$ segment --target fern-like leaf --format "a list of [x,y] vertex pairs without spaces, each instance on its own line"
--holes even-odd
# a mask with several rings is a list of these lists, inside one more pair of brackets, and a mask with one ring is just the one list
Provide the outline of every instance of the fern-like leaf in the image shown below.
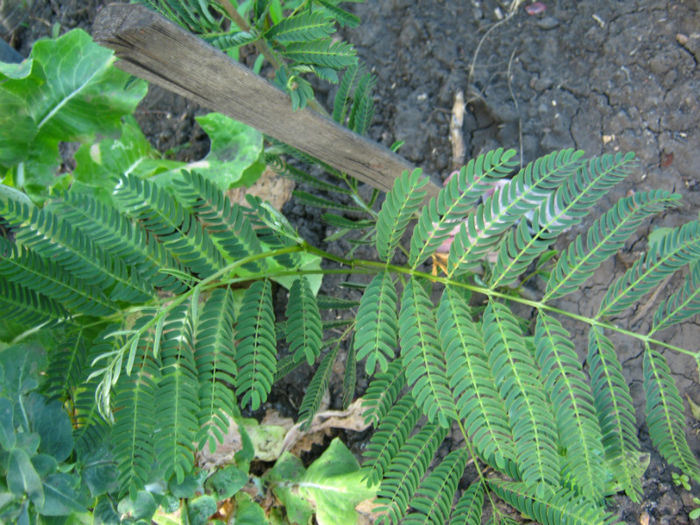
[[452,513],[450,520],[450,525],[481,525],[484,499],[484,490],[481,480],[476,480],[467,488],[459,499]]
[[470,317],[468,306],[457,289],[447,286],[444,291],[439,305],[437,317],[441,343],[449,366],[450,386],[454,396],[459,415],[469,436],[480,455],[488,461],[492,459],[496,466],[502,470],[505,458],[515,461],[516,454],[508,416],[503,401],[500,397],[489,366],[480,325],[474,323]]
[[612,343],[599,327],[593,326],[589,330],[588,362],[595,409],[599,421],[606,458],[611,466],[614,476],[621,484],[628,496],[634,501],[640,501],[642,490],[640,478],[642,473],[638,472],[638,459],[640,451],[634,407],[629,389],[624,377],[621,363],[618,359]]
[[414,230],[410,248],[409,263],[414,269],[435,252],[442,243],[448,238],[458,222],[463,219],[473,206],[491,186],[494,181],[509,174],[517,164],[512,159],[515,155],[515,150],[504,150],[500,148],[474,158],[456,174],[439,193],[437,197],[432,199],[422,210],[419,220]]
[[602,301],[597,318],[619,314],[649,293],[667,277],[685,265],[700,259],[700,222],[694,221],[672,230],[665,235],[653,246],[649,250],[646,255],[637,260],[608,290]]
[[411,506],[419,512],[410,513],[404,520],[405,524],[417,525],[446,524],[452,509],[452,504],[458,483],[462,476],[469,455],[465,447],[453,451],[423,480],[416,495],[411,501]]
[[290,290],[286,313],[287,317],[287,341],[296,361],[300,361],[305,357],[308,364],[312,365],[320,353],[323,334],[321,319],[319,309],[308,281],[304,276],[294,281]]
[[504,186],[499,189],[473,212],[460,227],[451,246],[448,261],[448,278],[467,271],[482,260],[486,254],[494,248],[504,231],[520,220],[527,213],[535,209],[548,200],[559,186],[567,179],[575,174],[581,165],[579,153],[571,150],[552,153],[529,164]]
[[351,91],[357,80],[364,72],[362,66],[355,65],[347,68],[339,84],[334,100],[334,107],[332,115],[333,120],[340,124],[344,123],[350,103],[351,97],[350,98]]
[[603,498],[603,488],[600,482],[606,476],[602,466],[603,450],[601,430],[595,413],[592,393],[581,368],[571,337],[558,320],[541,312],[538,316],[535,334],[536,360],[539,365],[548,396],[551,401],[559,430],[560,443],[567,449],[564,462],[581,494],[595,504],[599,504]]
[[60,303],[44,295],[7,280],[3,276],[0,280],[0,305],[3,312],[12,312],[12,320],[17,323],[29,325],[37,325],[65,318],[68,314]]
[[335,69],[342,69],[357,63],[357,58],[355,49],[349,44],[341,41],[335,42],[329,39],[306,42],[293,42],[288,44],[284,50],[284,55],[289,59],[297,63],[313,65]]
[[446,428],[456,416],[456,412],[449,387],[445,357],[439,345],[436,323],[430,298],[420,282],[414,278],[407,283],[403,291],[399,321],[399,329],[401,344],[401,357],[405,364],[407,382],[411,386],[413,397],[431,422],[435,422]]
[[401,359],[396,359],[390,363],[385,373],[381,373],[376,376],[369,385],[363,397],[364,418],[366,423],[371,423],[376,426],[386,415],[399,397],[399,395],[406,383],[405,368]]
[[681,288],[662,303],[658,308],[654,316],[652,328],[649,335],[673,325],[684,321],[700,313],[700,260],[692,264]]
[[700,467],[696,458],[693,454],[688,445],[685,434],[686,427],[683,402],[664,357],[647,344],[644,355],[644,388],[646,399],[646,418],[650,436],[655,447],[668,462],[680,468],[684,472],[700,483]]
[[494,479],[489,479],[488,484],[491,490],[508,503],[525,515],[530,517],[545,525],[565,524],[580,525],[607,525],[618,521],[614,516],[606,512],[604,508],[591,505],[590,501],[580,498],[574,493],[566,489],[561,489],[555,492],[548,486],[540,485],[535,489],[522,482],[511,482]]
[[525,482],[532,485],[542,481],[556,487],[560,480],[559,458],[557,452],[557,433],[551,405],[545,397],[544,390],[534,359],[524,343],[524,338],[516,320],[507,307],[492,300],[485,310],[483,320],[483,330],[486,350],[497,387],[509,413],[512,432],[515,443],[519,469]]
[[358,26],[360,22],[359,17],[349,12],[338,7],[335,3],[340,3],[326,0],[314,0],[330,12],[333,17],[341,26],[354,27]]
[[115,312],[119,308],[114,302],[109,300],[99,288],[81,280],[77,279],[52,260],[41,257],[32,251],[11,243],[4,238],[0,238],[0,253],[9,254],[0,259],[0,274],[11,281],[54,299],[71,312],[94,316],[104,316]]
[[[237,204],[232,204],[225,194],[213,182],[196,172],[186,172],[183,180],[175,180],[177,193],[183,204],[193,209],[204,224],[204,230],[212,236],[215,243],[230,260],[234,261],[249,255],[262,252],[262,247],[250,223],[244,215],[242,207]],[[253,262],[244,266],[251,271],[259,270],[258,264]]]
[[237,395],[242,397],[240,402],[241,406],[249,405],[253,410],[257,410],[267,398],[274,380],[276,365],[276,342],[270,281],[264,280],[255,282],[246,290],[241,307],[236,331],[237,337],[241,339],[236,348],[236,361],[238,368],[238,374],[236,378],[236,387]]
[[143,223],[144,227],[158,237],[165,247],[172,255],[192,272],[203,277],[209,276],[224,266],[222,256],[216,249],[210,237],[204,234],[201,224],[169,193],[152,182],[132,175],[122,175],[113,192],[113,197],[124,211],[133,218]]
[[52,260],[78,279],[89,282],[105,291],[110,299],[115,301],[142,302],[150,299],[155,292],[139,276],[135,271],[129,272],[122,260],[108,255],[87,236],[49,209],[41,209],[11,200],[4,201],[0,200],[0,212],[10,224],[18,226],[16,240],[17,244],[26,246],[42,257]]
[[374,103],[372,97],[372,93],[376,80],[371,74],[366,74],[361,76],[354,91],[353,98],[353,104],[350,111],[348,119],[348,126],[351,130],[360,135],[364,135],[368,129],[374,114]]
[[379,257],[386,262],[390,261],[404,233],[413,214],[419,207],[426,194],[422,188],[426,185],[427,179],[421,176],[421,170],[417,169],[412,172],[405,171],[401,177],[397,178],[391,191],[387,194],[386,199],[379,213],[377,220],[377,228],[376,245]]
[[221,443],[228,429],[229,423],[228,416],[234,413],[236,402],[232,388],[235,383],[236,374],[235,351],[233,326],[234,322],[234,302],[232,290],[226,288],[216,288],[203,307],[199,316],[196,333],[195,356],[198,375],[200,407],[198,418],[199,426],[197,441],[201,450],[208,441],[210,451],[214,451],[217,441]]
[[155,445],[158,458],[164,469],[164,477],[167,481],[173,474],[177,482],[181,483],[194,466],[194,445],[199,427],[198,416],[200,412],[199,401],[199,386],[192,337],[192,323],[189,304],[184,303],[173,309],[168,315],[163,328],[161,347],[161,379],[158,385],[158,397],[157,401],[160,430],[157,435]]
[[326,354],[319,365],[310,382],[299,409],[299,416],[298,421],[302,423],[301,430],[307,430],[310,426],[314,416],[318,411],[324,395],[327,391],[332,371],[332,366],[337,356],[339,345],[335,345],[333,349]]
[[595,271],[603,261],[623,247],[626,240],[646,218],[668,207],[677,205],[680,196],[660,189],[650,192],[642,192],[623,198],[612,208],[595,221],[588,231],[584,248],[583,235],[579,235],[569,246],[558,262],[549,279],[543,302],[559,297],[578,289]]
[[65,221],[83,232],[106,252],[122,259],[128,267],[135,268],[144,280],[152,282],[156,286],[179,294],[185,290],[185,285],[169,273],[159,270],[164,269],[174,269],[181,272],[185,270],[153,236],[149,236],[146,231],[139,223],[133,222],[124,214],[85,193],[69,191],[62,201],[51,203],[46,207],[57,211]]
[[156,458],[153,435],[156,428],[158,389],[157,384],[160,378],[160,365],[152,358],[146,340],[142,339],[139,344],[134,366],[131,375],[122,374],[114,390],[114,423],[113,430],[114,454],[119,470],[119,484],[122,496],[128,492],[131,498],[135,498],[138,491],[149,481]]
[[394,357],[398,336],[397,296],[395,286],[391,274],[387,272],[382,272],[374,277],[363,294],[357,314],[356,323],[360,329],[355,333],[354,347],[358,360],[367,358],[365,369],[368,374],[372,375],[378,367],[381,372],[386,372],[390,361]]
[[363,471],[371,486],[378,483],[382,478],[389,464],[399,451],[413,431],[421,414],[420,409],[410,395],[406,394],[394,405],[382,419],[378,427],[372,435],[363,455],[364,460]]
[[607,157],[607,163],[595,158],[590,160],[587,165],[578,170],[575,175],[568,178],[551,197],[544,201],[534,211],[530,222],[536,231],[532,232],[526,221],[521,221],[517,228],[508,233],[503,240],[499,249],[497,261],[492,273],[490,285],[493,288],[516,279],[528,266],[533,261],[549,247],[560,233],[580,223],[582,219],[595,204],[616,184],[625,178],[629,173],[632,157],[628,156]]
[[292,17],[285,18],[265,32],[265,38],[270,39],[283,44],[295,42],[307,42],[325,38],[335,31],[335,28],[332,21],[322,11],[314,11],[312,12],[304,12]]
[[433,424],[428,424],[407,441],[391,462],[379,488],[377,504],[381,505],[379,512],[387,512],[380,518],[379,523],[397,523],[405,514],[409,505],[439,446],[447,434],[447,429]]

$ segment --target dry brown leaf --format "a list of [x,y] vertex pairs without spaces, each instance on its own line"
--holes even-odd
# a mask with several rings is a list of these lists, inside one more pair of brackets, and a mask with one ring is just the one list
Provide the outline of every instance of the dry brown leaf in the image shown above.
[[281,176],[274,172],[271,168],[267,167],[263,172],[258,180],[250,188],[234,188],[228,192],[229,197],[233,202],[246,206],[245,194],[249,194],[257,196],[264,200],[269,202],[276,210],[281,210],[284,204],[290,199],[294,186],[294,181],[285,177]]

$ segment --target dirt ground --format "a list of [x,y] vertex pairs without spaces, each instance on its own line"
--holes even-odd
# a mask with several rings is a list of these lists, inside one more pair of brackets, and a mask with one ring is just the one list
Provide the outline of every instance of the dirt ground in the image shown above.
[[[700,0],[553,0],[542,2],[545,11],[530,15],[523,4],[511,16],[508,2],[492,0],[373,0],[351,6],[363,20],[359,28],[344,31],[345,38],[355,44],[363,61],[377,75],[376,113],[369,136],[387,146],[398,140],[405,141],[400,153],[440,182],[451,172],[452,152],[449,136],[449,123],[455,92],[462,90],[468,103],[463,130],[467,158],[500,146],[517,148],[524,163],[556,149],[578,147],[591,155],[617,151],[635,151],[640,167],[606,199],[608,206],[628,192],[660,188],[683,194],[682,206],[647,223],[616,258],[606,263],[584,290],[563,300],[560,307],[587,315],[593,313],[611,282],[645,249],[647,236],[654,228],[681,224],[699,216],[700,194]],[[204,111],[175,96],[154,88],[137,114],[149,138],[162,150],[181,147],[176,155],[183,160],[201,157],[208,146],[193,117]],[[674,486],[658,455],[654,452],[645,476],[643,502],[638,506],[619,496],[613,501],[620,520],[626,523],[685,524],[693,507],[691,494]],[[57,22],[62,32],[77,26],[89,29],[100,1],[92,0],[35,0],[32,10],[14,28],[0,27],[0,34],[26,56],[34,39],[49,34]],[[626,339],[615,339],[634,397],[641,441],[645,451],[652,451],[643,416],[641,347]],[[698,372],[693,361],[667,351],[666,355],[682,394],[700,404]],[[308,240],[317,244],[328,232],[318,219],[319,211],[291,201],[285,209]],[[700,325],[689,323],[662,336],[676,346],[693,349],[700,338]],[[650,303],[619,322],[635,330],[646,331],[654,308]],[[293,407],[302,396],[306,380],[286,383],[276,402],[287,397]],[[690,447],[700,456],[699,423],[687,409]],[[569,323],[569,327],[583,356],[587,340],[584,327]],[[559,239],[561,248],[588,226],[590,221]],[[340,388],[331,384],[331,406],[338,405]],[[339,282],[331,278],[323,285],[329,293]],[[360,377],[358,391],[367,383]],[[333,94],[321,92],[321,101]]]

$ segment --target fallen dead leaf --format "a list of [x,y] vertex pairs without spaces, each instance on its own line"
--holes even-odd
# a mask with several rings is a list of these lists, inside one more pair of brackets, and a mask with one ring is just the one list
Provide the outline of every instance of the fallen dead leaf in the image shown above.
[[257,196],[264,200],[269,202],[273,207],[279,211],[290,198],[294,187],[294,181],[290,179],[277,174],[268,166],[263,172],[258,180],[250,188],[235,188],[228,191],[228,195],[232,202],[246,206],[245,194],[249,194]]

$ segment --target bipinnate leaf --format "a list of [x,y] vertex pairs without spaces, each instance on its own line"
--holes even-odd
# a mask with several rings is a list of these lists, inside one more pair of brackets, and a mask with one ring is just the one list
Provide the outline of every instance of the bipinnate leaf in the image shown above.
[[300,361],[305,358],[308,364],[312,365],[320,353],[323,334],[321,319],[319,310],[316,300],[306,277],[300,277],[294,281],[290,289],[287,307],[287,319],[286,338],[296,361]]
[[161,347],[161,378],[158,385],[157,409],[160,430],[156,437],[155,444],[157,456],[164,469],[164,479],[169,479],[173,474],[179,483],[194,466],[194,444],[199,428],[198,416],[200,412],[199,401],[199,387],[193,345],[193,330],[189,304],[185,303],[173,309],[169,314],[165,322]]
[[543,485],[533,487],[521,482],[512,482],[489,478],[488,483],[490,489],[502,499],[524,514],[533,518],[543,524],[558,524],[563,523],[577,525],[607,525],[617,522],[617,519],[602,507],[591,505],[590,501],[579,497],[568,489],[562,488],[556,491],[551,487]]
[[236,378],[236,392],[239,397],[241,406],[250,405],[253,410],[257,410],[266,399],[271,389],[277,364],[277,356],[273,309],[270,282],[266,280],[260,280],[253,283],[245,292],[236,329],[237,337],[241,339],[236,348],[236,361],[238,368],[238,374]]
[[515,461],[516,456],[509,418],[488,364],[488,356],[485,349],[481,326],[471,320],[468,305],[457,289],[451,286],[446,286],[440,301],[437,318],[441,344],[447,360],[450,385],[458,412],[467,433],[481,456],[502,469],[505,459]]
[[452,504],[458,483],[464,471],[469,455],[465,447],[450,452],[432,471],[421,483],[416,495],[411,501],[411,507],[417,510],[406,517],[403,523],[416,525],[421,524],[447,523],[452,509]]
[[401,356],[406,368],[406,379],[412,390],[412,396],[431,422],[434,422],[445,428],[449,427],[452,420],[456,418],[456,412],[449,386],[445,356],[439,344],[436,322],[429,296],[419,279],[414,278],[409,280],[403,291],[399,321],[399,328],[401,347]]
[[393,458],[381,483],[378,494],[378,503],[383,506],[379,508],[384,513],[377,522],[384,524],[390,523],[397,524],[405,514],[408,508],[421,480],[425,474],[439,446],[445,438],[447,430],[437,425],[429,423],[407,441],[401,448],[398,454]]
[[665,359],[660,353],[650,347],[647,342],[644,355],[644,388],[646,399],[646,420],[652,442],[664,458],[671,464],[677,467],[700,483],[700,467],[696,458],[688,445],[685,433],[686,424],[684,412],[684,405]]
[[474,158],[456,174],[449,181],[436,198],[432,198],[422,211],[412,237],[408,264],[415,268],[436,251],[441,244],[447,239],[459,221],[463,219],[475,203],[480,199],[496,180],[505,176],[513,170],[517,163],[511,160],[516,154],[515,150],[504,150],[500,148]]
[[377,368],[382,372],[386,372],[390,361],[394,356],[397,347],[398,331],[397,298],[395,286],[390,272],[381,272],[373,278],[363,294],[357,314],[356,324],[358,328],[354,340],[354,348],[357,355],[357,360],[367,358],[365,369],[368,374],[373,375]]
[[200,449],[208,442],[211,451],[215,450],[216,442],[222,443],[229,426],[228,416],[235,412],[236,402],[233,390],[228,386],[235,384],[236,372],[234,334],[233,328],[234,320],[234,305],[233,292],[228,288],[216,288],[201,310],[197,327],[195,351],[199,388],[200,409],[198,417],[199,425],[197,440]]
[[677,206],[680,196],[663,190],[656,190],[649,192],[640,192],[628,197],[624,197],[612,208],[595,221],[586,234],[584,247],[583,234],[577,237],[562,255],[550,277],[543,302],[562,296],[575,290],[589,278],[604,260],[618,251],[629,237],[644,220],[668,207]]
[[540,368],[545,388],[552,405],[559,432],[559,440],[562,446],[566,448],[566,455],[563,461],[566,469],[571,473],[573,482],[580,490],[581,494],[595,504],[600,504],[603,498],[603,488],[600,482],[605,476],[601,459],[603,455],[602,435],[595,412],[592,392],[581,368],[571,337],[558,320],[540,311],[535,331],[535,357]]
[[423,188],[428,182],[426,178],[422,177],[420,168],[411,172],[405,171],[401,177],[397,178],[391,191],[387,194],[377,219],[376,249],[381,260],[389,262],[392,258],[413,214],[419,207],[426,194]]
[[546,397],[544,388],[534,359],[524,342],[524,337],[513,315],[506,306],[492,300],[485,310],[483,320],[483,329],[486,352],[489,356],[489,362],[501,397],[505,402],[516,447],[518,469],[521,473],[523,481],[530,485],[535,485],[541,481],[556,487],[560,483],[560,469],[557,445],[557,431],[550,402]]
[[634,501],[639,501],[642,493],[641,474],[638,470],[640,447],[637,435],[637,426],[634,407],[628,385],[623,374],[622,365],[617,357],[613,344],[599,327],[593,326],[589,330],[588,360],[595,410],[602,433],[602,441],[605,451],[605,456],[613,471],[613,475],[622,486],[629,497]]
[[456,525],[481,525],[484,497],[484,486],[478,478],[476,481],[472,482],[459,499],[453,511],[450,519],[450,523]]

